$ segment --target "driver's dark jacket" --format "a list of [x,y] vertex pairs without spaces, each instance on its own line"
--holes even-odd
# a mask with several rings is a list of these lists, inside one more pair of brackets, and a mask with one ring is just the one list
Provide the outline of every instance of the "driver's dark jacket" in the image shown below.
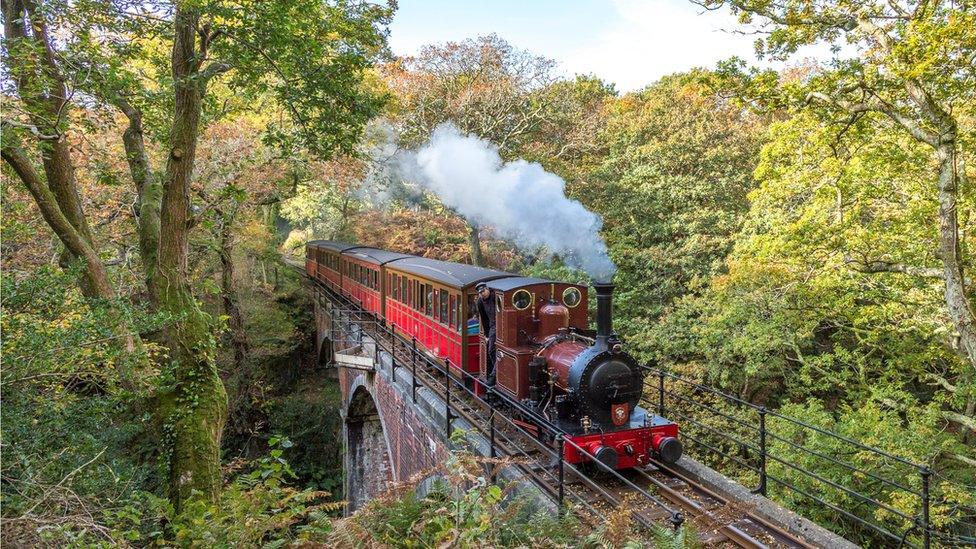
[[496,314],[497,300],[494,291],[490,291],[490,294],[487,299],[478,298],[477,303],[477,308],[481,324],[482,333],[487,337],[493,337],[495,333]]

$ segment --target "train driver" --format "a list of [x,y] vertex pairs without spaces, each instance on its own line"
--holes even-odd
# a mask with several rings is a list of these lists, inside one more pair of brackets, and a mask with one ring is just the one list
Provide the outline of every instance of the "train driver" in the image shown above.
[[481,330],[486,339],[486,377],[488,386],[494,386],[496,381],[495,370],[496,350],[495,352],[496,338],[496,321],[497,299],[493,290],[489,288],[485,283],[480,283],[475,287],[478,295],[477,308],[481,323]]

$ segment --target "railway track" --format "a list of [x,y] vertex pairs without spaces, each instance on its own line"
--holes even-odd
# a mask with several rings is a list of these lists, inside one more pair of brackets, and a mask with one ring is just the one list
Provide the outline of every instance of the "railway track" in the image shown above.
[[[595,525],[605,521],[607,513],[628,512],[635,523],[645,532],[655,526],[677,526],[689,520],[708,547],[781,548],[809,548],[813,546],[734,501],[728,501],[706,486],[691,479],[662,463],[653,462],[646,467],[612,474],[580,470],[559,460],[560,453],[547,441],[541,440],[469,390],[462,389],[464,383],[448,377],[437,359],[418,349],[426,358],[417,361],[415,382],[438,395],[447,395],[450,385],[454,390],[449,411],[451,417],[463,419],[489,441],[495,456],[508,459],[543,492],[554,500],[568,502],[582,521]],[[315,280],[308,279],[318,288],[328,294],[333,302],[344,306],[343,312],[353,318],[368,335],[404,369],[411,369],[415,358],[413,347],[405,337],[398,335],[350,300]],[[287,262],[304,274],[304,266]],[[494,468],[494,462],[488,462],[488,468]]]

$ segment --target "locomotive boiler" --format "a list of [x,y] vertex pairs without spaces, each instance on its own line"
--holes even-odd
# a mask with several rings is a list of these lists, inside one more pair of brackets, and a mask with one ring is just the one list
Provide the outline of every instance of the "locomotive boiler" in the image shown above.
[[496,368],[498,388],[523,403],[565,433],[564,458],[571,463],[585,463],[596,459],[609,468],[622,469],[646,464],[653,457],[670,463],[678,460],[682,451],[675,423],[653,414],[638,405],[643,392],[643,372],[635,359],[624,348],[612,329],[613,284],[595,283],[597,309],[595,333],[586,330],[586,310],[582,287],[528,279],[508,279],[494,283],[500,306]]

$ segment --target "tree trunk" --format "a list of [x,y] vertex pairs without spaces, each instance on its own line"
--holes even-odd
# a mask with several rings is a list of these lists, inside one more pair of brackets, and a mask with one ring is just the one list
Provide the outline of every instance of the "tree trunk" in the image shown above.
[[[116,296],[111,285],[104,265],[89,241],[85,239],[77,228],[71,224],[60,208],[53,193],[41,180],[24,151],[18,147],[11,145],[8,138],[2,148],[2,157],[15,171],[30,193],[40,209],[42,216],[73,257],[78,258],[84,262],[85,267],[81,282],[82,287],[87,289],[88,297],[111,303]],[[130,323],[116,307],[110,306],[109,313],[128,356],[138,360],[146,360],[138,334],[132,333]],[[120,381],[123,387],[131,390],[133,386],[130,365],[125,361],[117,361],[116,366]]]
[[178,319],[166,332],[175,384],[163,395],[164,426],[169,447],[170,499],[178,511],[194,490],[212,501],[218,495],[221,483],[220,462],[220,442],[227,411],[227,395],[216,368],[215,355],[216,350],[211,319],[199,306],[189,288],[187,267],[190,215],[189,188],[192,174],[202,102],[201,84],[197,80],[203,52],[197,51],[195,42],[200,13],[191,5],[178,4],[174,19],[174,42],[172,52],[172,69],[175,92],[175,102],[160,214],[160,236],[156,267],[152,282],[152,295],[160,311]]
[[939,231],[940,253],[943,264],[943,275],[945,279],[945,298],[949,314],[956,330],[960,349],[967,358],[971,367],[976,369],[976,322],[971,304],[966,294],[965,281],[959,236],[957,206],[958,191],[961,180],[965,178],[964,169],[957,160],[957,149],[953,134],[945,135],[936,150],[939,167],[938,194],[939,206]]
[[[57,65],[43,10],[39,10],[33,1],[3,0],[2,5],[4,28],[9,55],[10,73],[16,83],[18,93],[32,123],[40,136],[38,140],[47,187],[62,216],[89,245],[93,245],[92,233],[83,209],[76,183],[72,155],[64,134],[70,111],[65,80]],[[96,275],[82,275],[79,285],[85,297],[99,297],[100,289],[93,286],[92,276]],[[78,257],[68,245],[59,262],[63,268]],[[27,21],[31,24],[31,33],[27,34]]]
[[85,264],[84,281],[93,297],[111,301],[115,296],[104,266],[91,244],[69,220],[60,207],[54,194],[43,182],[24,151],[5,142],[2,149],[2,157],[15,171],[36,202],[44,219],[72,255],[82,260]]
[[238,303],[237,296],[234,284],[235,268],[233,257],[233,243],[230,219],[234,214],[225,219],[220,234],[220,247],[219,256],[222,268],[221,277],[221,295],[224,311],[227,316],[234,352],[234,363],[239,374],[243,374],[244,363],[249,352],[249,341],[245,327],[244,318]]
[[469,232],[468,236],[471,259],[471,264],[479,266],[485,266],[485,262],[482,253],[480,240],[479,227],[472,223],[469,226]]
[[154,174],[145,149],[141,111],[133,107],[121,97],[116,97],[114,102],[128,118],[129,124],[123,134],[123,144],[132,179],[137,191],[136,212],[138,216],[138,231],[140,254],[143,262],[144,276],[148,288],[152,288],[157,258],[160,234],[160,214],[162,194],[162,188],[158,177]]

